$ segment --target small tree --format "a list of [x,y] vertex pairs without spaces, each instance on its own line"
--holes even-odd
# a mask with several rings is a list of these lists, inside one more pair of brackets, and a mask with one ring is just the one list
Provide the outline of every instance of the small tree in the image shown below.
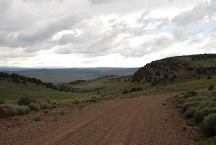
[[128,92],[128,90],[123,90],[122,94],[127,94]]
[[1,97],[0,100],[0,104],[5,104],[5,101],[3,97]]
[[208,89],[209,90],[213,90],[214,89],[214,85],[212,84],[211,83]]
[[18,100],[17,104],[18,102],[18,105],[28,105],[33,101],[28,97],[22,97]]

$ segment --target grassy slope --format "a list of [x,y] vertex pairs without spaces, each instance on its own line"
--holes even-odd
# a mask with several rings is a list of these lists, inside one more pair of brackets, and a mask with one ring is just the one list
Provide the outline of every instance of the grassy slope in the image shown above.
[[21,97],[26,96],[42,98],[47,98],[60,100],[65,99],[72,99],[76,98],[81,99],[89,98],[91,95],[87,93],[87,94],[74,93],[68,92],[61,92],[57,90],[46,88],[45,86],[28,83],[24,84],[20,83],[18,84],[11,81],[4,80],[0,80],[0,98],[4,98],[6,100],[16,100]]
[[[131,88],[136,87],[140,87],[144,90],[138,92],[130,93],[127,95],[141,94],[145,95],[152,94],[164,93],[175,92],[179,92],[195,90],[207,90],[210,84],[212,84],[216,86],[216,77],[213,76],[212,79],[203,78],[184,81],[180,81],[172,83],[167,85],[161,84],[162,85],[152,86],[151,84],[147,83],[143,83],[133,82],[127,81],[127,77],[119,79],[120,78],[111,77],[107,78],[95,79],[97,80],[83,82],[75,85],[68,85],[71,87],[75,88],[79,88],[89,90],[93,90],[96,88],[105,87],[99,90],[100,91],[99,95],[122,95],[122,96],[126,95],[121,93],[125,90],[131,90]],[[93,91],[92,94],[97,95],[98,95],[97,91]]]
[[[4,97],[11,100],[16,99],[22,96],[32,96],[47,97],[57,99],[71,99],[75,98],[82,99],[88,98],[94,96],[98,97],[111,96],[118,96],[141,95],[145,95],[161,93],[178,92],[186,91],[191,90],[206,90],[210,84],[214,84],[216,87],[216,77],[212,75],[212,79],[207,79],[207,77],[201,77],[201,79],[193,78],[192,79],[178,80],[174,82],[165,85],[161,84],[153,86],[149,83],[130,82],[131,77],[123,77],[119,78],[119,77],[112,76],[110,77],[105,77],[98,79],[83,82],[76,84],[67,84],[67,86],[74,88],[78,88],[84,90],[88,90],[88,93],[85,92],[81,93],[62,92],[55,90],[46,88],[46,87],[29,83],[25,84],[19,84],[9,81],[4,80],[0,80],[0,97]],[[199,59],[191,61],[191,57],[178,57],[188,63],[191,62],[190,66],[194,66],[199,67],[197,66],[207,67],[211,66],[216,65],[216,59]],[[142,91],[135,92],[124,94],[121,93],[125,90],[129,91],[135,87],[139,87],[143,89]],[[183,73],[182,68],[178,68],[181,69],[177,72]]]
[[[104,96],[121,95],[123,91],[124,90],[126,89],[129,90],[133,87],[139,87],[137,86],[143,87],[143,85],[139,83],[130,83],[132,82],[128,81],[128,77],[124,77],[120,78],[119,77],[111,76],[112,77],[108,77],[97,79],[90,81],[83,82],[75,85],[68,85],[73,88],[77,88],[85,90],[93,90],[91,93],[97,96]],[[99,89],[97,90],[94,89]],[[98,92],[99,91],[99,94]]]

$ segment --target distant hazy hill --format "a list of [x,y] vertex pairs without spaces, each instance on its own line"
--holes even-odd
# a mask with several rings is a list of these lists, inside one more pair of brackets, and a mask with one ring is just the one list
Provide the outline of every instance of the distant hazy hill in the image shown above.
[[112,75],[123,76],[135,74],[133,73],[137,71],[137,68],[80,68],[60,69],[25,69],[17,68],[19,69],[13,68],[6,69],[8,68],[1,69],[0,67],[0,71],[1,70],[8,72],[14,72],[24,76],[37,78],[45,82],[60,83],[64,83],[79,80],[87,80],[94,79],[100,77]]
[[200,55],[182,56],[177,57],[173,57],[155,61],[152,62],[139,69],[138,70],[133,76],[133,80],[136,81],[142,82],[146,82],[150,83],[154,85],[161,83],[165,83],[176,82],[177,80],[182,81],[190,79],[198,79],[203,78],[210,79],[216,75],[216,54],[204,54]]

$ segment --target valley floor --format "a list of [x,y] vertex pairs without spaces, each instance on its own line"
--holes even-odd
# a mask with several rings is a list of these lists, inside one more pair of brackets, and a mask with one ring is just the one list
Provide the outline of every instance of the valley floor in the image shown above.
[[198,133],[191,128],[187,126],[181,115],[177,113],[174,107],[168,103],[173,95],[159,95],[155,96],[149,96],[139,97],[131,99],[103,101],[93,104],[88,105],[81,110],[77,109],[71,113],[66,115],[59,121],[51,121],[48,117],[37,122],[36,121],[28,122],[29,116],[25,118],[22,117],[22,121],[14,124],[16,125],[11,126],[11,122],[16,122],[14,118],[6,120],[0,120],[0,144],[9,145],[84,145],[199,145],[199,143],[194,141],[198,138]]

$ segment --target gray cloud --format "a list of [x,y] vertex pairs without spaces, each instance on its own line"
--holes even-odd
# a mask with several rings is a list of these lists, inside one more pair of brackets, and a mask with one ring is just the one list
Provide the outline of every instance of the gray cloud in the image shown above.
[[[90,26],[89,28],[88,26],[86,29],[85,27],[83,34],[79,35],[81,36],[76,36],[72,34],[67,34],[62,36],[59,42],[59,43],[61,46],[56,52],[61,54],[70,53],[77,53],[87,55],[95,56],[99,56],[109,54],[106,52],[109,52],[112,48],[112,44],[118,33],[112,30],[110,31],[103,32],[91,30]],[[61,48],[65,46],[63,45],[67,45],[66,46],[65,48]]]
[[129,57],[140,57],[155,53],[159,51],[162,51],[173,45],[174,39],[166,36],[161,36],[157,38],[155,38],[153,39],[143,43],[141,46],[135,48],[133,47],[127,47],[123,48],[123,51],[118,52],[124,56]]
[[91,4],[107,4],[120,1],[121,0],[91,0]]
[[44,41],[51,38],[51,36],[52,36],[56,33],[63,30],[66,30],[73,27],[75,25],[80,21],[80,18],[76,16],[72,15],[70,16],[69,16],[55,20],[56,19],[48,21],[39,23],[34,26],[29,30],[22,32],[19,34],[18,35],[18,41],[20,41],[24,43],[24,44],[28,44],[28,43],[32,44],[32,43]]
[[0,43],[1,41],[0,46],[18,47],[22,47],[26,48],[27,53],[28,52],[40,50],[40,48],[45,48],[41,46],[49,45],[50,40],[54,34],[60,31],[72,28],[75,25],[81,20],[80,18],[74,15],[72,15],[70,16],[64,17],[59,19],[55,19],[39,22],[34,25],[31,27],[25,30],[19,31],[21,32],[12,33],[14,32],[10,33],[4,31],[0,32],[0,39],[1,37]]
[[0,14],[1,18],[3,14],[4,15],[7,11],[11,5],[11,2],[6,0],[1,0],[0,3]]
[[61,2],[65,0],[22,0],[25,2],[49,2],[56,1]]
[[181,13],[177,16],[174,18],[173,22],[177,24],[178,25],[184,25],[182,26],[190,24],[195,23],[198,21],[202,21],[202,19],[206,16],[211,17],[216,14],[216,2],[215,0],[211,0],[213,1],[202,3],[201,3],[196,6],[192,9],[187,11],[185,11]]
[[40,56],[41,52],[49,51],[56,55],[64,55],[66,54],[81,55],[85,58],[91,58],[115,54],[120,55],[126,58],[140,58],[147,55],[169,50],[173,49],[177,49],[176,53],[178,53],[178,47],[201,49],[198,45],[204,46],[209,49],[205,52],[215,50],[216,10],[216,1],[202,2],[205,0],[184,0],[180,1],[174,0],[119,0],[83,0],[81,1],[69,0],[0,0],[0,49],[2,53],[0,53],[0,58],[12,58],[33,57]]
[[[63,54],[73,53],[77,53],[86,55],[97,56],[105,55],[111,53],[117,53],[127,57],[140,57],[149,53],[153,53],[158,50],[163,49],[172,44],[172,38],[165,36],[161,36],[157,38],[152,38],[147,42],[144,40],[146,36],[150,36],[158,29],[163,26],[167,23],[167,19],[161,19],[161,18],[153,20],[152,18],[147,18],[141,21],[139,17],[138,19],[140,26],[134,27],[129,26],[124,20],[118,22],[114,21],[115,23],[111,25],[110,30],[104,32],[100,32],[101,28],[97,26],[98,30],[96,32],[94,28],[88,27],[84,24],[85,28],[83,33],[79,37],[75,34],[66,34],[62,36],[59,42],[59,44],[62,46],[56,50],[56,53]],[[130,46],[130,43],[133,42],[135,37],[143,37],[143,43],[136,47]],[[153,23],[154,29],[151,30],[145,29],[148,25],[152,25]],[[140,16],[143,18],[143,15]],[[118,38],[121,37],[121,39]]]

